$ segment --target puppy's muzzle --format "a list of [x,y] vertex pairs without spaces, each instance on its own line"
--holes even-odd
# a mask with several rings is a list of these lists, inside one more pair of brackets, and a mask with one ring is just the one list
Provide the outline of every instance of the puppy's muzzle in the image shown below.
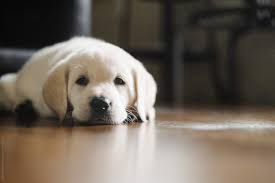
[[95,97],[91,100],[90,104],[92,111],[93,115],[97,117],[100,117],[108,115],[111,109],[111,102],[109,101],[104,97]]

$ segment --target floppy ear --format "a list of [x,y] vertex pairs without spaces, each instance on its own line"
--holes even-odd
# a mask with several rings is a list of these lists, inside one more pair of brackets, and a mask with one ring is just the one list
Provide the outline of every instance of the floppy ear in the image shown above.
[[68,67],[66,62],[68,59],[68,57],[60,61],[49,71],[48,76],[43,86],[43,96],[45,101],[49,108],[55,112],[57,114],[60,121],[63,121],[65,117],[67,110],[67,93],[68,73]]
[[154,106],[156,97],[157,90],[157,86],[155,81],[151,74],[146,70],[142,64],[137,64],[137,65],[134,71],[135,79],[136,100],[135,105],[137,109],[137,111],[140,117],[143,122],[154,121],[155,117],[155,110]]

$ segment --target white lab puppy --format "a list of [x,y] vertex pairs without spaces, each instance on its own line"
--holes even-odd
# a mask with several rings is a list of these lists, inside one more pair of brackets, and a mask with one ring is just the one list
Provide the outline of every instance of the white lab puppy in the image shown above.
[[153,78],[139,61],[134,58],[122,49],[116,46],[106,42],[92,38],[79,37],[53,45],[40,50],[34,54],[18,73],[3,75],[0,80],[0,105],[7,110],[13,111],[19,106],[30,101],[35,112],[42,117],[58,117],[62,122],[69,111],[73,119],[79,122],[85,122],[111,124],[120,124],[126,121],[132,120],[132,113],[135,108],[137,113],[143,122],[153,121],[155,117],[155,112],[154,105],[156,96],[157,88],[156,84]]

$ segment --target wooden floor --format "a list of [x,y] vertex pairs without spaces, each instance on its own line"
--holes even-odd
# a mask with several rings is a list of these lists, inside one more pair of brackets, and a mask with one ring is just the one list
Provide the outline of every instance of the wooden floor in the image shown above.
[[143,183],[194,183],[257,183],[275,183],[275,108],[249,108],[245,107],[236,109],[224,108],[194,108],[169,110],[165,109],[158,109],[158,118],[156,123],[113,126],[97,126],[66,128],[62,127],[55,127],[52,122],[42,120],[32,128],[15,127],[13,118],[0,118],[0,183],[109,183],[128,183],[132,182]]

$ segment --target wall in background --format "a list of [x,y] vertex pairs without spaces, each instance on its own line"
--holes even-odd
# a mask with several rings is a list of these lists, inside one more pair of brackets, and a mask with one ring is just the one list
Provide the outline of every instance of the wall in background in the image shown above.
[[[241,89],[241,98],[244,103],[270,104],[275,105],[275,72],[272,70],[275,70],[275,33],[256,32],[249,35],[240,41],[239,48],[239,66]],[[137,48],[151,48],[158,49],[162,47],[160,24],[160,4],[143,0],[132,0],[132,18],[130,30],[131,30],[131,40],[130,45]],[[184,101],[188,103],[191,102],[214,103],[216,101],[207,63],[185,63],[183,68],[184,70],[184,77],[182,81],[184,85]],[[119,29],[119,18],[118,13],[120,8],[119,4],[119,0],[95,0],[94,4],[93,21],[93,36],[98,37],[119,45],[119,39],[118,35]],[[204,49],[205,33],[200,30],[189,30],[184,33],[186,45],[189,49]],[[227,32],[219,32],[217,35],[217,42],[219,46],[219,59],[221,63],[220,73],[223,77],[226,71],[224,65],[226,58],[225,54],[227,37]],[[200,2],[189,4],[177,5],[177,23],[180,24],[185,20],[187,14],[203,7]],[[165,95],[161,76],[165,75],[165,68],[160,64],[145,64],[155,76],[160,86],[160,96]],[[214,2],[216,6],[223,6],[240,5],[239,1],[235,0],[229,1],[223,1],[217,0]]]

